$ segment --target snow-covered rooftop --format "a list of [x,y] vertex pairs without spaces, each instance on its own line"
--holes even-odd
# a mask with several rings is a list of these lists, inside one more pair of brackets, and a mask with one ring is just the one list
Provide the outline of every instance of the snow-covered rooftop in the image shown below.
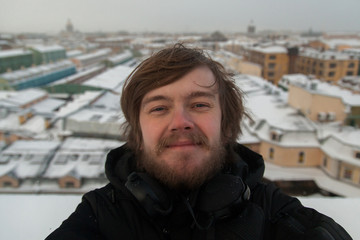
[[0,58],[4,58],[9,57],[25,55],[32,55],[32,52],[28,50],[22,49],[12,49],[10,50],[1,50],[0,53]]
[[104,171],[104,165],[107,152],[111,149],[121,146],[123,143],[118,141],[102,139],[84,138],[68,138],[63,143],[52,160],[44,176],[47,178],[57,178],[65,176],[72,173],[76,173],[80,177],[90,178],[99,177]]
[[65,51],[64,47],[63,47],[59,45],[35,45],[31,46],[31,48],[37,51],[44,53],[55,51],[59,51],[63,50]]
[[64,60],[57,62],[33,67],[32,67],[25,69],[1,74],[0,77],[5,79],[9,81],[17,81],[26,80],[30,78],[45,74],[46,73],[71,67],[74,67],[74,64],[69,60]]
[[47,92],[43,90],[34,88],[30,88],[30,89],[23,90],[15,92],[8,97],[8,98],[0,100],[0,106],[1,106],[3,102],[4,104],[8,103],[14,106],[20,107],[24,105],[28,104],[34,101],[42,98],[47,97]]
[[77,59],[81,61],[87,61],[85,60],[90,59],[94,58],[99,57],[110,54],[111,53],[111,49],[110,48],[106,48],[104,49],[100,49],[92,53],[86,54],[80,56],[74,57]]
[[309,48],[303,48],[299,53],[300,57],[301,56],[318,59],[321,60],[332,60],[330,59],[339,60],[349,60],[351,59],[351,55],[341,52],[333,51],[329,50],[327,51],[321,52],[317,50]]
[[255,47],[251,47],[249,48],[250,50],[259,52],[269,54],[276,54],[280,53],[283,54],[287,54],[287,52],[288,52],[286,48],[282,46],[259,46]]
[[127,50],[122,53],[108,58],[108,60],[114,63],[121,62],[126,60],[132,57],[132,55],[131,51]]
[[35,177],[40,174],[43,169],[44,171],[44,164],[48,161],[51,154],[60,144],[60,142],[54,141],[30,141],[20,140],[15,142],[6,149],[0,153],[0,159],[0,176],[7,174],[11,174],[16,176],[20,178]]
[[297,81],[292,82],[289,84],[294,84],[303,88],[312,93],[336,97],[342,99],[342,100],[346,105],[355,106],[360,106],[360,94],[356,94],[351,92],[350,90],[344,89],[332,84],[318,80],[314,80],[308,81],[304,83],[300,83]]
[[97,87],[105,89],[107,89],[120,93],[121,91],[122,86],[125,80],[133,70],[135,68],[126,66],[120,65],[118,66],[98,75],[95,77],[83,83],[83,85]]
[[85,93],[75,96],[74,100],[69,102],[64,106],[60,108],[56,115],[57,117],[62,118],[60,117],[65,117],[81,109],[86,106],[90,105],[90,103],[94,101],[98,98],[103,94],[103,91],[86,91]]
[[265,162],[265,170],[264,177],[268,179],[273,181],[280,180],[314,180],[319,187],[327,191],[332,192],[341,196],[350,197],[355,197],[360,198],[360,188],[354,186],[350,184],[345,183],[332,178],[326,174],[319,168],[307,167],[286,167],[278,166],[269,162]]

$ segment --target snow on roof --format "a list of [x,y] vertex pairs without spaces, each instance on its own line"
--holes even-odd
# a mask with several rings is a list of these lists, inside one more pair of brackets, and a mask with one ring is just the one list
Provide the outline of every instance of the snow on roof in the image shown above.
[[34,45],[30,47],[35,50],[43,53],[56,51],[60,51],[64,50],[65,52],[65,48],[59,45]]
[[64,60],[57,62],[33,67],[21,70],[17,70],[12,72],[5,73],[0,75],[0,77],[5,79],[11,82],[14,81],[18,81],[25,80],[50,72],[71,67],[74,67],[74,64],[69,60]]
[[97,177],[104,172],[104,165],[107,152],[111,149],[121,146],[123,143],[118,141],[112,140],[99,139],[87,138],[67,138],[64,142],[52,160],[44,176],[48,178],[57,178],[66,176],[75,171],[81,177],[90,178]]
[[317,141],[315,128],[311,121],[299,114],[297,110],[287,105],[287,96],[285,92],[277,87],[259,77],[254,77],[246,75],[241,75],[236,77],[236,84],[245,94],[245,108],[249,111],[255,122],[252,127],[248,124],[250,132],[255,132],[260,139],[270,140],[270,131],[283,131],[281,139],[283,139],[276,144],[287,146],[304,146],[315,147],[319,145],[318,141]]
[[264,119],[273,127],[287,131],[313,131],[315,130],[312,124],[304,117],[298,114],[297,110],[290,107],[286,105],[286,103],[277,99],[276,96],[270,95],[248,95],[246,105],[245,105],[255,117],[255,119]]
[[67,51],[66,54],[67,58],[70,58],[78,56],[84,53],[80,50],[73,50],[71,51]]
[[237,142],[241,144],[249,144],[260,143],[260,139],[255,135],[251,133],[248,129],[246,125],[242,124],[242,135],[238,137]]
[[318,80],[311,80],[304,84],[301,84],[297,82],[294,81],[290,84],[293,84],[303,88],[310,92],[317,94],[325,95],[340,98],[346,105],[355,106],[360,106],[360,94],[356,94],[349,90],[345,89],[343,89],[335,85],[325,82]]
[[17,56],[28,55],[32,55],[32,52],[28,50],[22,49],[13,49],[9,50],[0,50],[0,58],[3,58]]
[[288,52],[286,48],[282,46],[267,46],[261,47],[263,46],[259,46],[255,47],[251,47],[249,48],[250,50],[264,53],[269,54],[276,54],[278,53],[287,54],[287,52]]
[[48,98],[30,107],[36,112],[34,113],[47,114],[54,114],[54,111],[60,107],[65,104],[66,101],[64,100],[49,98]]
[[0,176],[11,173],[16,177],[20,178],[33,177],[37,176],[43,168],[46,162],[51,154],[60,144],[60,142],[54,141],[40,141],[18,140],[11,145],[0,154],[0,162],[3,162],[0,166]]
[[113,92],[107,91],[107,92],[92,104],[92,105],[94,108],[107,109],[116,111],[120,111],[120,98],[119,94],[114,94]]
[[360,56],[360,48],[347,48],[349,49],[344,49],[343,52],[355,55],[356,56]]
[[335,49],[337,46],[342,45],[347,45],[353,47],[360,47],[360,40],[358,39],[327,39],[322,41],[330,47],[330,48]]
[[112,90],[117,89],[121,86],[122,86],[125,80],[133,70],[135,68],[126,66],[120,65],[116,67],[104,72],[104,73],[98,75],[83,83],[83,85],[97,87]]
[[337,129],[339,130],[331,132],[329,137],[325,140],[321,146],[321,148],[326,154],[335,159],[343,161],[359,167],[360,167],[360,160],[355,157],[355,152],[360,152],[360,129],[355,129],[351,127],[342,127]]
[[69,102],[64,106],[60,108],[56,115],[60,118],[65,117],[79,110],[88,105],[95,100],[102,94],[103,94],[103,91],[87,91],[84,93],[76,96],[73,101]]
[[[85,121],[89,122],[93,121],[99,123],[105,123],[109,122],[113,123],[115,122],[122,123],[124,119],[121,119],[122,114],[121,114],[119,108],[118,111],[104,109],[100,109],[92,108],[91,109],[87,108],[79,111],[69,116],[68,119],[71,120],[80,121],[78,122]],[[114,129],[113,129],[109,131],[114,131]]]
[[25,90],[17,91],[16,94],[13,95],[6,99],[1,100],[1,102],[5,102],[13,104],[19,107],[23,106],[36,100],[45,97],[47,97],[47,92],[43,90],[35,88],[31,88]]
[[326,174],[319,168],[299,167],[284,167],[275,165],[265,161],[265,170],[264,177],[272,181],[279,180],[314,180],[319,187],[327,191],[332,192],[339,195],[347,197],[360,197],[360,188],[342,182],[337,180],[330,177]]
[[104,49],[100,49],[92,53],[87,54],[75,57],[75,59],[77,59],[81,61],[85,61],[85,60],[94,58],[106,55],[111,53],[112,50],[110,48],[106,48]]
[[41,134],[45,132],[45,121],[44,117],[40,116],[34,116],[29,119],[24,123],[20,125],[19,119],[19,115],[16,113],[12,113],[7,116],[7,117],[0,119],[0,129],[3,131],[8,131],[19,136],[21,136],[29,138],[36,138],[38,134]]
[[130,58],[133,56],[131,52],[132,51],[127,50],[122,53],[108,58],[108,60],[114,63],[121,62]]
[[95,72],[99,71],[105,67],[101,65],[102,66],[96,66],[90,67],[86,69],[81,70],[83,71],[77,72],[77,73],[61,79],[50,84],[51,85],[57,85],[66,83],[70,83],[75,80],[92,73]]
[[321,60],[321,59],[325,60],[329,60],[333,59],[338,60],[350,60],[351,58],[352,57],[348,54],[340,52],[330,50],[321,52],[317,50],[308,48],[303,48],[299,53],[300,57],[301,56],[318,59]]

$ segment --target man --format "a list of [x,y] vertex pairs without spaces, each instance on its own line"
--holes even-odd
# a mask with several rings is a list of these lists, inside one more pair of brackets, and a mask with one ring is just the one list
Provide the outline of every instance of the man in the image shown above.
[[303,207],[297,199],[283,194],[275,187],[261,182],[264,169],[264,163],[261,156],[238,144],[236,140],[241,133],[240,123],[243,117],[247,115],[243,105],[242,94],[231,77],[220,64],[214,61],[200,50],[187,48],[177,43],[173,48],[163,49],[140,64],[128,78],[124,86],[121,101],[122,110],[126,119],[125,128],[127,143],[119,148],[113,150],[108,154],[105,169],[106,174],[110,182],[107,186],[87,193],[73,214],[56,230],[46,239],[245,239],[351,239],[344,229],[331,219],[311,209]]

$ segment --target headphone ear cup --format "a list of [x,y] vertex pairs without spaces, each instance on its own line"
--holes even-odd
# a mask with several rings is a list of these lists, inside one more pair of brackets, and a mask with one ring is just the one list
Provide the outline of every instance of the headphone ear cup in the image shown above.
[[162,186],[155,180],[149,176],[145,173],[141,173],[133,172],[128,177],[125,186],[139,202],[145,210],[151,217],[164,216],[168,215],[172,210],[172,201],[170,200]]
[[217,176],[208,182],[200,191],[198,197],[197,204],[197,208],[200,212],[204,213],[210,217],[214,217],[217,219],[221,219],[229,217],[240,212],[244,206],[246,202],[250,197],[250,190],[248,186],[244,183],[240,177],[228,174],[222,174]]

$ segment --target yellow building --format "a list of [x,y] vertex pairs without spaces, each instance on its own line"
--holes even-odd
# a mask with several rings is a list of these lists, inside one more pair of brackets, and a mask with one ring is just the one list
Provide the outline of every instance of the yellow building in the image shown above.
[[351,128],[350,131],[344,131],[336,133],[328,137],[323,143],[321,147],[323,153],[321,167],[324,171],[332,177],[351,184],[355,185],[359,187],[360,185],[360,148],[359,141],[357,141],[360,137],[359,131],[351,131]]
[[252,47],[247,49],[246,54],[246,60],[250,62],[255,63],[261,66],[262,70],[262,77],[267,80],[277,85],[278,82],[284,74],[287,74],[289,70],[289,59],[288,52],[286,48],[281,46],[270,46],[266,47]]
[[290,83],[288,89],[289,92],[288,97],[288,104],[293,108],[297,109],[309,119],[315,122],[340,122],[346,125],[356,126],[360,126],[360,94],[354,94],[348,90],[344,90],[336,86],[316,80],[309,81],[306,83]]
[[295,67],[294,71],[297,73],[302,73],[306,75],[313,75],[317,78],[321,80],[333,83],[337,82],[339,80],[345,76],[356,76],[358,71],[358,66],[359,60],[352,55],[331,51],[320,52],[316,50],[310,49],[305,49],[300,52],[295,62]]

